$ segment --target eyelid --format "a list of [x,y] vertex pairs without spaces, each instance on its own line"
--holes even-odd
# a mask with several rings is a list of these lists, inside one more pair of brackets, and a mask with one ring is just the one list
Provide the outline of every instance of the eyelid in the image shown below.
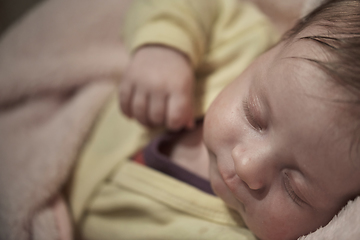
[[302,206],[304,205],[302,204],[307,204],[303,199],[298,196],[294,190],[290,182],[290,178],[288,173],[286,172],[284,172],[284,176],[283,179],[284,183],[284,187],[287,192],[289,196],[297,205]]
[[257,119],[254,116],[254,115],[249,106],[249,97],[246,97],[243,101],[243,108],[245,115],[246,118],[252,127],[256,130],[262,131],[263,129],[263,127],[259,124]]

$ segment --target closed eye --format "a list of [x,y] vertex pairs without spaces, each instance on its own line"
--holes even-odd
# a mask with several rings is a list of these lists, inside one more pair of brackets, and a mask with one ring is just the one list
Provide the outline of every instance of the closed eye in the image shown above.
[[297,205],[301,206],[306,203],[296,194],[291,185],[288,173],[285,172],[284,175],[284,186],[286,191],[289,196]]
[[257,122],[249,106],[249,102],[247,97],[246,99],[243,100],[243,108],[245,115],[245,116],[247,120],[254,129],[257,130],[261,131],[262,129],[261,125]]

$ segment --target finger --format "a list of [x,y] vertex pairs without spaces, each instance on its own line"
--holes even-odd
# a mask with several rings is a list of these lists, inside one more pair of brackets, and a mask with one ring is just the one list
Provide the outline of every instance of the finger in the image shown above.
[[147,113],[148,111],[148,98],[146,93],[142,91],[136,91],[136,92],[134,95],[131,110],[134,118],[135,118],[142,124],[146,126],[148,125]]
[[186,125],[188,120],[192,113],[191,109],[191,105],[190,101],[188,97],[184,96],[174,95],[176,96],[171,96],[168,101],[167,110],[166,121],[166,125],[169,129],[174,130],[178,130]]
[[167,99],[165,95],[161,94],[152,94],[149,99],[149,103],[148,110],[149,108],[148,117],[149,123],[154,126],[160,126],[164,124],[165,119],[166,107],[166,103]]
[[119,95],[120,101],[120,106],[122,111],[126,116],[131,117],[132,117],[131,107],[132,101],[131,101],[133,97],[134,88],[132,84],[120,84],[119,91],[120,97]]

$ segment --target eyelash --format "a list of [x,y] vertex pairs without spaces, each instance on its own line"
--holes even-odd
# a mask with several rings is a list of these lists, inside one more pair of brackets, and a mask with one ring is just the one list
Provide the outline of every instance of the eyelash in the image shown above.
[[262,127],[258,124],[250,110],[249,105],[248,99],[247,97],[244,101],[243,99],[243,107],[246,119],[247,119],[250,124],[254,129],[262,131]]
[[285,177],[284,175],[284,183],[285,189],[290,198],[297,204],[301,206],[304,202],[301,198],[296,195],[298,194],[296,194],[291,186],[288,174],[286,173],[284,173]]

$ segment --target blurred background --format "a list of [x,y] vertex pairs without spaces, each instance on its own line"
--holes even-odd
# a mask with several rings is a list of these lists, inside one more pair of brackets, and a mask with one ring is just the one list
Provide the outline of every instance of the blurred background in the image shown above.
[[25,13],[25,12],[36,4],[45,0],[0,0],[0,35],[15,21]]

